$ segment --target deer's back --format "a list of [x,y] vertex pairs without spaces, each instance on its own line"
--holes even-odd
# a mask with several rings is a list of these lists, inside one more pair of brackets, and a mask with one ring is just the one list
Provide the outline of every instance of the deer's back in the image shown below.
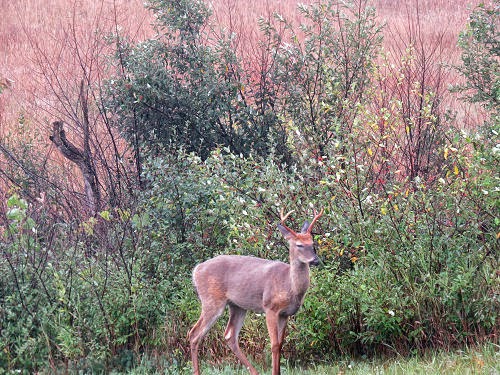
[[286,263],[248,256],[222,255],[198,264],[193,271],[193,281],[199,295],[201,302],[217,299],[222,302],[234,304],[248,310],[263,312],[267,297],[275,293],[276,289],[289,290],[289,280],[288,275],[289,267]]

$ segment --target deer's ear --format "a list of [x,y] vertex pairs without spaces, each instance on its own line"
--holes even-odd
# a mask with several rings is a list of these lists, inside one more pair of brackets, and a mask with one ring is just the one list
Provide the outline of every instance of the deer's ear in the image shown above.
[[310,225],[308,221],[305,221],[302,227],[301,232],[302,233],[306,233]]
[[287,228],[280,224],[277,224],[278,228],[282,234],[287,240],[293,237],[294,233],[293,233]]

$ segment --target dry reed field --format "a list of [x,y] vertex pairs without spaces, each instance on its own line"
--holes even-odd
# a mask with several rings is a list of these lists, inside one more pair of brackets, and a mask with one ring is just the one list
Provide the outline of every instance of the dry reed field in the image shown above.
[[62,82],[73,79],[78,81],[82,78],[74,76],[78,65],[73,53],[76,44],[85,59],[90,57],[96,35],[108,35],[119,30],[133,40],[142,39],[151,34],[150,15],[138,1],[70,1],[52,0],[46,1],[30,0],[22,1],[0,2],[0,78],[7,87],[0,99],[0,124],[3,133],[13,125],[21,114],[31,113],[40,119],[48,115],[45,111],[50,109],[51,105],[50,101],[56,99],[48,97],[49,85],[54,82],[47,82],[47,76],[51,75],[54,80],[61,80],[60,84],[70,86],[72,82]]
[[[49,140],[52,121],[74,118],[74,106],[82,78],[89,84],[100,87],[112,70],[108,57],[112,55],[114,46],[103,41],[111,35],[120,35],[132,42],[146,40],[155,36],[152,12],[146,9],[140,0],[126,0],[72,1],[66,0],[16,0],[0,2],[0,84],[3,88],[0,98],[0,137],[15,139],[30,134],[29,145],[42,149],[49,164],[58,165],[72,175],[74,166],[64,162]],[[455,1],[447,0],[410,0],[402,2],[391,0],[371,0],[366,3],[375,8],[379,22],[384,26],[384,54],[389,61],[397,61],[401,59],[409,45],[420,45],[427,55],[431,55],[434,63],[442,64],[438,69],[442,88],[458,82],[458,74],[448,67],[459,62],[457,40],[459,33],[465,26],[468,15],[478,1],[464,0]],[[247,65],[259,64],[258,41],[263,37],[258,25],[259,18],[271,19],[275,13],[281,14],[294,25],[300,25],[301,17],[296,0],[283,0],[279,1],[261,0],[248,3],[236,0],[217,0],[210,3],[213,12],[212,21],[215,29],[221,28],[236,33],[235,46]],[[477,109],[458,100],[457,96],[442,93],[443,101],[447,107],[455,111],[465,127],[468,122],[477,123]],[[77,130],[74,136],[77,143],[82,143]],[[359,4],[365,4],[365,0],[360,0]]]
[[[42,68],[49,61],[55,61],[50,68],[54,79],[68,80],[72,78],[78,81],[80,77],[73,77],[79,62],[67,52],[78,46],[80,52],[90,56],[94,48],[102,48],[93,44],[96,34],[108,35],[118,31],[135,42],[153,36],[151,13],[144,8],[142,1],[132,0],[71,1],[67,0],[15,0],[0,2],[0,78],[6,88],[0,98],[0,123],[3,133],[13,125],[21,114],[32,113],[39,122],[50,122],[50,101],[47,86],[46,75]],[[376,9],[379,20],[385,25],[385,47],[394,60],[400,58],[401,46],[411,27],[418,27],[425,44],[439,43],[443,63],[456,63],[458,58],[456,43],[458,34],[463,28],[470,10],[478,1],[462,0],[408,0],[403,2],[391,0],[375,0],[368,3]],[[248,3],[236,0],[217,0],[212,2],[214,22],[225,26],[238,34],[239,48],[244,53],[252,50],[260,36],[257,24],[258,17],[269,18],[275,11],[295,23],[301,22],[296,0],[283,0],[279,1],[261,0]],[[419,23],[412,26],[408,21],[418,19]]]

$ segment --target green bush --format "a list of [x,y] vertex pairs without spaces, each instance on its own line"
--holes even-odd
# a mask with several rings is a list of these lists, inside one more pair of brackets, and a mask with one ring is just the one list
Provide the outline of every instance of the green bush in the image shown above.
[[496,271],[498,264],[496,233],[483,233],[480,228],[481,218],[477,214],[475,197],[468,197],[460,193],[467,183],[455,176],[456,181],[428,189],[422,188],[412,192],[394,191],[389,202],[383,200],[378,207],[381,211],[369,218],[364,228],[372,235],[365,237],[362,253],[357,253],[353,271],[339,272],[339,263],[328,266],[313,275],[313,285],[304,305],[304,311],[296,317],[294,334],[298,353],[322,357],[336,348],[338,352],[369,355],[385,353],[403,354],[415,351],[421,352],[434,347],[455,347],[472,344],[479,340],[494,339],[495,326],[498,322],[499,297],[497,291],[499,283]]

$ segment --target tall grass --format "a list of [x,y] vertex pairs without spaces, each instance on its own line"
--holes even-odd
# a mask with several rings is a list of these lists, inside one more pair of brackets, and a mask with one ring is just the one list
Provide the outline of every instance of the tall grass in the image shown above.
[[[112,32],[118,30],[124,35],[136,40],[152,36],[151,15],[139,0],[91,1],[50,0],[42,2],[35,0],[17,0],[0,2],[0,13],[2,17],[0,24],[0,80],[7,79],[13,82],[12,87],[0,96],[0,136],[5,134],[6,129],[14,125],[23,108],[35,106],[35,116],[43,117],[41,113],[36,113],[37,98],[47,94],[42,82],[34,79],[40,72],[36,64],[40,53],[58,60],[65,55],[66,32],[68,24],[79,37],[79,43],[86,43],[85,36],[97,29]],[[406,1],[403,6],[398,2],[387,0],[374,0],[370,3],[376,8],[379,20],[387,25],[386,29],[385,48],[390,51],[408,25],[408,19],[419,17],[422,38],[428,41],[434,40],[438,37],[442,39],[446,63],[457,62],[457,51],[456,42],[459,31],[463,29],[471,6],[478,4],[479,0],[452,0],[429,1],[418,0]],[[298,1],[288,0],[273,2],[266,0],[259,0],[248,3],[235,0],[216,0],[211,2],[214,13],[214,21],[239,35],[236,40],[239,51],[250,60],[260,35],[257,24],[258,17],[270,18],[275,11],[296,23],[300,22],[300,16],[296,10]],[[59,68],[70,74],[75,68],[72,61],[62,58],[59,64]],[[402,56],[392,56],[397,60]],[[450,77],[451,81],[457,77]]]
[[92,1],[49,0],[43,2],[35,0],[0,1],[0,81],[9,80],[11,86],[0,94],[0,137],[4,137],[9,130],[15,127],[21,114],[26,115],[35,120],[40,127],[50,122],[47,118],[47,103],[51,104],[58,99],[50,95],[50,83],[45,80],[44,62],[52,62],[52,71],[62,82],[82,78],[77,75],[79,64],[72,54],[71,38],[73,38],[82,51],[92,49],[93,36],[98,34],[105,35],[118,31],[134,41],[152,35],[149,13],[138,0]]
[[[67,168],[55,149],[50,148],[51,144],[48,138],[53,120],[63,119],[60,114],[67,110],[67,105],[61,105],[61,97],[68,102],[78,102],[77,89],[82,78],[82,61],[87,63],[85,69],[92,68],[92,73],[84,72],[85,77],[93,76],[95,81],[88,83],[100,87],[100,81],[107,77],[105,54],[96,37],[119,33],[132,41],[143,40],[154,35],[151,12],[144,8],[144,2],[139,0],[91,1],[50,0],[42,2],[35,0],[0,1],[0,86],[0,139],[20,137],[26,132],[39,134],[37,141],[29,144],[35,149],[45,150],[47,163],[57,168]],[[412,28],[417,27],[421,45],[432,45],[439,49],[439,64],[450,65],[458,62],[458,51],[456,43],[459,32],[463,29],[471,7],[480,0],[450,0],[430,1],[414,0],[405,2],[404,6],[389,0],[374,0],[369,3],[376,8],[379,22],[386,23],[384,48],[389,62],[394,61],[397,65],[404,57],[406,48],[413,43],[407,36],[416,34]],[[258,17],[271,18],[274,12],[281,14],[296,25],[302,20],[297,8],[298,0],[287,0],[276,2],[259,0],[248,3],[235,0],[215,0],[210,3],[213,10],[213,22],[235,34],[234,45],[249,68],[262,62],[257,42],[262,36],[257,23]],[[457,100],[456,96],[443,96],[447,106],[465,127],[471,122],[470,116],[478,117],[477,110]],[[447,71],[440,85],[444,88],[457,83],[457,75]],[[0,168],[8,162],[0,158]],[[6,190],[5,186],[0,181],[0,190]],[[73,175],[76,171],[68,170],[67,175]],[[80,56],[75,59],[76,48]],[[21,121],[24,128],[18,128]]]
[[[434,353],[421,357],[412,357],[372,360],[344,359],[333,365],[316,365],[301,367],[292,366],[288,364],[282,367],[282,374],[287,375],[338,375],[342,374],[361,375],[371,374],[398,375],[415,374],[438,375],[477,375],[481,374],[496,375],[500,374],[500,347],[491,344],[480,348],[463,351]],[[222,367],[214,367],[206,366],[203,370],[204,375],[247,375],[248,371],[240,366],[227,365]],[[152,366],[155,361],[143,360],[143,362],[128,374],[150,374],[155,373]],[[191,373],[191,369],[187,367],[174,368],[166,367],[157,373],[187,375]],[[259,369],[264,373],[269,373],[269,369]]]

